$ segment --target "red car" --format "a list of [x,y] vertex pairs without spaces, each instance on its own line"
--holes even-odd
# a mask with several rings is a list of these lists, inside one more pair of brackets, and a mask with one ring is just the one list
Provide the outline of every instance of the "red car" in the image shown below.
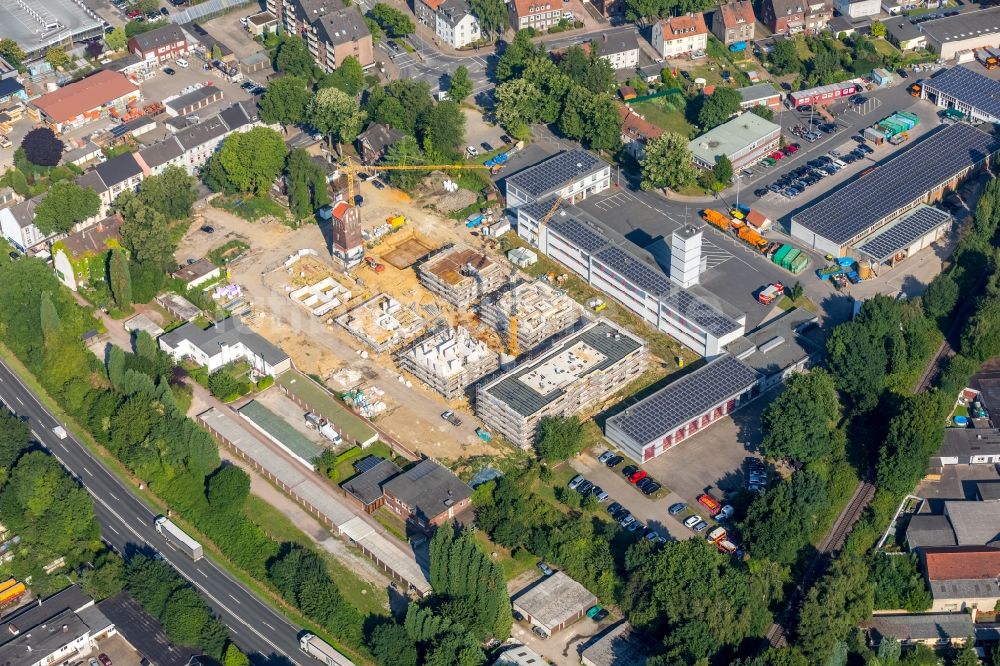
[[126,12],[126,17],[134,19],[140,16],[142,16],[142,12],[137,9],[131,9]]
[[629,482],[634,485],[640,481],[648,476],[647,472],[644,470],[638,470],[636,473],[629,477]]
[[783,148],[782,150],[786,156],[791,155],[797,152],[798,148],[794,143]]
[[784,158],[785,154],[779,150],[774,152],[769,156],[776,160],[780,160]]
[[112,666],[112,660],[106,654],[102,653],[97,656],[99,660],[103,666]]

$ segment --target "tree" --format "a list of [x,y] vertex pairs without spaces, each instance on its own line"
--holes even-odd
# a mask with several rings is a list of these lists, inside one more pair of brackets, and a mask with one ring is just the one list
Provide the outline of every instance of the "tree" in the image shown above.
[[227,400],[234,396],[238,395],[240,390],[239,383],[233,375],[230,367],[225,366],[215,371],[209,375],[208,382],[208,387],[212,395],[222,400]]
[[878,38],[885,38],[887,31],[885,24],[880,21],[873,21],[870,27],[872,36]]
[[537,116],[540,121],[546,123],[554,123],[560,118],[564,104],[574,84],[571,78],[561,71],[557,65],[549,58],[536,58],[527,64],[522,74],[523,79],[537,88],[541,95],[537,103]]
[[127,311],[131,308],[132,300],[132,288],[127,258],[122,250],[113,250],[109,252],[108,269],[108,281],[115,303],[120,310]]
[[389,5],[382,3],[376,3],[374,7],[369,11],[368,15],[376,21],[379,25],[389,36],[394,38],[403,37],[414,33],[415,26],[411,18],[405,13]]
[[544,47],[540,45],[536,46],[532,41],[527,31],[520,30],[516,33],[513,39],[504,50],[498,62],[496,69],[496,77],[499,83],[503,83],[513,79],[519,78],[530,62],[545,57]]
[[833,328],[827,340],[827,350],[828,368],[835,378],[838,388],[851,398],[855,405],[863,410],[871,409],[877,403],[884,380],[888,360],[885,348],[863,325],[856,321],[849,321]]
[[889,421],[888,430],[879,452],[879,459],[876,465],[876,477],[879,488],[901,495],[911,491],[926,472],[929,458],[942,444],[944,433],[940,425],[945,416],[938,396],[932,393],[924,393],[904,398],[898,411]]
[[476,18],[484,35],[488,39],[502,35],[510,25],[508,8],[502,0],[471,0],[470,4],[472,13]]
[[25,58],[25,53],[14,39],[10,38],[0,39],[0,56],[7,60],[13,67],[19,67],[23,62]]
[[367,98],[365,110],[372,121],[386,124],[416,137],[418,120],[434,105],[428,82],[410,79],[395,80],[383,89],[374,90]]
[[418,123],[418,136],[425,151],[436,151],[445,155],[456,156],[461,155],[465,139],[465,125],[466,119],[457,101],[444,100],[430,108],[420,119]]
[[208,478],[206,495],[212,510],[228,513],[236,512],[241,510],[249,494],[250,488],[250,478],[243,470],[233,465],[226,465],[222,466]]
[[756,105],[750,109],[750,112],[764,119],[769,121],[773,121],[774,117],[774,111],[770,107],[763,105]]
[[818,515],[830,505],[824,481],[817,473],[809,471],[797,472],[788,480],[782,480],[754,498],[747,510],[746,517],[742,525],[744,537],[754,557],[763,557],[785,565],[794,564],[818,526]]
[[537,103],[541,96],[540,91],[533,85],[523,79],[514,79],[498,85],[495,91],[496,102],[494,111],[497,122],[515,137],[522,138],[527,136],[529,126],[538,120],[538,108]]
[[34,224],[44,233],[67,232],[75,225],[97,215],[100,209],[100,199],[94,190],[82,187],[70,181],[61,181],[52,185],[44,199],[36,206]]
[[356,96],[364,89],[365,85],[363,68],[357,58],[353,56],[347,56],[340,64],[335,71],[325,76],[320,83],[320,88],[326,88],[331,87],[339,89],[349,95]]
[[727,186],[731,184],[733,177],[733,166],[731,161],[725,154],[721,154],[716,157],[716,162],[712,170],[716,182],[723,186]]
[[272,81],[259,102],[260,115],[261,119],[268,123],[279,123],[284,125],[299,124],[305,120],[305,112],[311,96],[306,85],[306,81],[297,76],[285,75]]
[[536,444],[536,449],[540,457],[549,462],[556,462],[568,459],[580,451],[584,445],[583,430],[583,425],[577,416],[565,417],[552,417],[544,417],[539,424],[539,432]]
[[289,35],[284,38],[277,50],[275,61],[275,68],[282,73],[308,80],[312,79],[315,66],[312,56],[305,41],[297,35]]
[[784,389],[765,410],[762,419],[762,429],[765,435],[760,448],[768,458],[782,458],[807,463],[829,456],[834,452],[834,443],[840,441],[835,435],[840,408],[833,377],[823,369],[815,369],[806,374],[794,374],[788,378]]
[[68,65],[70,61],[69,57],[63,49],[57,47],[53,47],[48,49],[45,56],[47,61],[55,68],[64,68]]
[[[371,651],[377,663],[383,666],[417,666],[418,660],[418,653],[413,641],[407,633],[404,627],[394,622],[387,622],[380,625],[373,630],[368,642]],[[416,607],[412,603],[410,607]]]
[[975,636],[969,636],[961,646],[955,650],[955,654],[951,661],[951,666],[980,666],[980,661],[976,652],[975,643],[976,641]]
[[718,87],[712,94],[704,98],[698,114],[698,122],[701,127],[702,131],[707,131],[724,123],[740,111],[742,98],[735,88]]
[[118,555],[110,551],[104,551],[96,557],[91,568],[86,569],[81,577],[81,582],[85,592],[99,601],[109,598],[117,594],[123,589],[124,581],[124,563]]
[[223,662],[223,666],[250,666],[250,661],[248,657],[237,648],[234,644],[230,643],[226,649]]
[[342,151],[340,145],[344,141],[351,141],[357,136],[365,119],[365,113],[361,111],[358,99],[336,88],[327,88],[319,91],[308,105],[307,116],[309,124],[321,133],[331,136],[338,144],[338,152]]
[[692,162],[692,156],[688,146],[688,140],[679,134],[671,132],[666,132],[647,143],[644,157],[640,161],[643,189],[664,188],[677,189],[692,184],[698,172]]
[[464,65],[460,65],[454,72],[451,77],[448,93],[449,99],[457,103],[461,103],[471,94],[473,87],[472,83],[469,77],[468,70]]
[[107,48],[112,51],[119,51],[126,48],[128,40],[124,29],[120,26],[114,28],[111,32],[106,34],[104,38]]
[[871,615],[873,608],[873,586],[868,576],[868,567],[862,559],[841,556],[833,564],[829,572],[814,585],[806,595],[799,613],[797,632],[799,645],[812,664],[816,663],[830,653],[837,641],[844,639],[852,628]]
[[922,297],[922,302],[925,312],[929,318],[937,320],[950,316],[956,305],[959,297],[960,289],[951,272],[941,272],[931,281]]
[[[267,192],[284,167],[287,149],[280,135],[268,127],[256,127],[247,132],[235,133],[226,137],[219,152],[219,161],[227,179],[240,191],[254,194],[260,196]],[[333,89],[322,91],[317,96],[333,92],[343,94]]]
[[195,189],[196,180],[181,167],[172,164],[160,174],[147,177],[142,182],[138,195],[139,200],[144,204],[162,214],[167,222],[171,222],[189,217],[191,213],[191,209],[197,197],[197,193]]
[[174,244],[170,237],[165,217],[157,210],[145,204],[139,196],[131,192],[123,192],[115,201],[115,209],[122,214],[123,220],[120,230],[123,245],[128,251],[133,262],[152,265],[161,270],[171,263],[174,249]]
[[25,158],[34,165],[48,167],[57,166],[64,150],[65,144],[55,136],[53,130],[47,127],[37,127],[26,134],[21,143],[21,147],[24,151]]
[[315,210],[328,202],[328,197],[324,197],[327,188],[326,175],[323,169],[316,164],[308,153],[303,149],[296,149],[289,154],[288,163],[286,170],[286,181],[289,200],[289,206],[292,212],[299,220],[314,214]]
[[62,333],[62,324],[57,310],[52,300],[51,293],[47,291],[42,294],[40,302],[39,319],[42,339],[46,346],[52,349],[56,348],[60,344]]
[[588,118],[588,110],[591,94],[582,86],[574,85],[566,96],[563,105],[563,109],[559,119],[559,130],[568,137],[581,140],[587,130]]
[[622,122],[614,99],[609,94],[605,93],[591,98],[586,109],[587,126],[584,136],[585,141],[592,150],[612,152],[617,149],[621,142],[621,130]]
[[779,75],[794,73],[800,73],[803,69],[803,65],[798,53],[794,40],[790,39],[782,39],[775,42],[769,57],[772,67],[772,73]]
[[932,600],[920,570],[916,555],[892,555],[882,552],[876,552],[872,566],[872,579],[875,587],[874,598],[874,608],[882,610],[905,609],[911,612],[922,612],[931,608]]
[[[411,165],[424,163],[424,156],[413,136],[407,135],[400,140],[396,142],[389,147],[382,162],[388,165]],[[411,191],[417,184],[429,172],[413,170],[389,170],[388,180],[396,187],[405,191]]]

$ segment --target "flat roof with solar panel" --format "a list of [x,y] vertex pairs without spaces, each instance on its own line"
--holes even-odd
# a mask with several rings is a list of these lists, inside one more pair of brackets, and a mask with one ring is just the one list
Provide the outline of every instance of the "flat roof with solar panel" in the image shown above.
[[720,338],[740,329],[742,325],[732,317],[722,312],[711,305],[703,298],[699,297],[690,291],[671,285],[671,293],[661,301],[661,306],[669,308],[683,317],[692,321],[703,329]]
[[913,211],[902,217],[871,237],[864,243],[858,247],[859,251],[880,262],[884,262],[922,237],[943,225],[951,223],[952,215],[931,206],[921,205]]
[[962,66],[955,66],[924,82],[924,87],[928,93],[943,95],[950,97],[971,107],[984,115],[994,118],[1000,118],[1000,82]]
[[556,233],[580,249],[590,254],[594,254],[609,245],[608,239],[587,223],[571,215],[561,216],[557,214],[548,224],[548,231]]
[[758,373],[744,362],[726,353],[701,368],[673,382],[647,398],[608,419],[606,423],[606,433],[613,431],[620,433],[632,440],[636,449],[641,449],[650,443],[661,439],[718,405],[751,389],[758,382]]
[[583,149],[565,151],[536,165],[523,170],[507,178],[507,184],[512,185],[533,197],[538,198],[561,189],[573,183],[609,168],[608,164]]
[[971,166],[981,163],[1000,149],[1000,139],[965,123],[957,123],[930,134],[918,143],[903,151],[868,174],[855,179],[816,204],[793,216],[792,222],[838,245],[848,244],[863,234],[866,230],[887,220],[896,212],[919,201],[930,192],[946,183]]
[[612,246],[598,252],[594,258],[615,271],[638,287],[655,296],[666,296],[671,290],[671,283],[664,273],[655,269],[620,247]]

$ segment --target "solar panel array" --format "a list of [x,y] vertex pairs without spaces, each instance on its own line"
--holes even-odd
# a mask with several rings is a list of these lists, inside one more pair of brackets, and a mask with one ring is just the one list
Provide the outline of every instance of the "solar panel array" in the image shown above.
[[595,258],[640,288],[655,296],[661,296],[667,294],[671,289],[671,284],[668,278],[660,271],[653,268],[630,253],[619,247],[612,246],[605,249],[596,254]]
[[616,429],[634,441],[640,447],[659,440],[724,401],[750,389],[758,380],[757,372],[741,361],[728,354],[718,358],[696,371],[677,380],[635,405],[608,419],[607,427]]
[[684,318],[693,322],[716,337],[722,337],[740,328],[740,324],[689,292],[676,288],[662,303]]
[[938,209],[928,206],[922,206],[886,230],[873,236],[858,248],[862,252],[880,261],[884,261],[934,229],[950,220],[952,215]]
[[946,182],[971,165],[982,161],[1000,149],[1000,140],[965,123],[956,123],[936,132],[896,156],[867,175],[852,181],[823,200],[793,217],[793,222],[837,244],[845,244],[880,220],[920,199],[933,188]]
[[548,224],[549,230],[553,231],[586,253],[593,254],[608,245],[608,240],[590,226],[574,217],[561,217],[557,215]]
[[509,177],[507,182],[535,197],[540,197],[563,187],[581,178],[608,166],[605,162],[584,150],[577,149],[561,153]]
[[384,459],[374,455],[370,455],[359,461],[354,463],[355,471],[359,474],[369,471],[381,463]]
[[928,92],[946,95],[964,103],[986,115],[996,118],[1000,118],[1000,82],[962,66],[956,66],[925,82],[924,86]]
[[550,211],[557,198],[556,196],[550,196],[527,203],[517,208],[519,214],[522,212],[533,219],[537,222],[544,218]]

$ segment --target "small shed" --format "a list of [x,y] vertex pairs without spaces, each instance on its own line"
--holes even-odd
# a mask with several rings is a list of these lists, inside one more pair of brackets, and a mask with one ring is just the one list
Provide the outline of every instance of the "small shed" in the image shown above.
[[746,218],[747,223],[758,231],[764,231],[771,227],[772,221],[765,215],[755,209],[751,209]]
[[894,79],[892,72],[883,68],[877,68],[872,71],[872,79],[875,84],[881,87],[883,87],[891,85]]
[[520,268],[525,268],[535,264],[537,262],[538,258],[537,254],[528,248],[516,248],[509,251],[507,256],[511,263]]
[[513,609],[521,613],[526,620],[550,636],[560,631],[581,618],[597,601],[597,597],[580,584],[560,570],[551,575],[543,577],[519,592],[512,598]]
[[625,85],[620,87],[619,92],[620,95],[624,101],[628,101],[636,98],[637,94],[636,90],[630,86]]
[[158,324],[145,314],[140,313],[124,321],[123,326],[125,330],[131,333],[136,333],[140,331],[146,331],[154,340],[165,332]]

